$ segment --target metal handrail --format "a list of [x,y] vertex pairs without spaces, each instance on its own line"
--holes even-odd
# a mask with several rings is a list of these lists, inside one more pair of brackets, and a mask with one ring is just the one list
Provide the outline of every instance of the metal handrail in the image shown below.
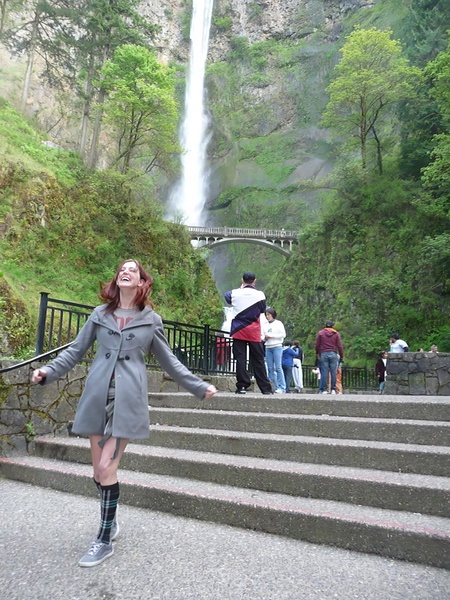
[[55,354],[56,354],[70,346],[72,342],[71,342],[54,349],[45,353],[38,355],[26,360],[14,365],[0,369],[0,374],[8,372],[22,367],[27,365],[50,357]]
[[[212,330],[208,325],[201,326],[169,321],[163,323],[169,345],[179,360],[195,373],[205,375],[235,375],[235,362],[232,350],[233,341],[227,332],[216,329]],[[83,323],[88,317],[93,306],[49,298],[47,293],[41,291],[41,299],[35,356],[18,364],[0,369],[1,374],[50,357],[70,346]],[[373,369],[342,366],[342,376],[344,389],[361,390],[377,390],[377,380]],[[305,388],[313,389],[317,387],[317,377],[312,373],[313,365],[302,364]],[[147,368],[159,370],[160,366],[153,355],[148,355],[146,362]],[[59,344],[63,341],[67,343],[43,352],[45,345]],[[91,362],[92,355],[83,358],[83,362]],[[51,302],[58,306],[50,306]],[[64,326],[62,320],[64,315]]]

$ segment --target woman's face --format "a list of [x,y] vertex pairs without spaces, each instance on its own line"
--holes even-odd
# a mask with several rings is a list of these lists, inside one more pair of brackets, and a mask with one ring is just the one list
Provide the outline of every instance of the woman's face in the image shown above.
[[129,261],[124,263],[120,270],[116,281],[117,285],[121,290],[130,289],[135,289],[141,285],[142,285],[142,281],[140,277],[139,266],[133,261]]
[[271,313],[266,313],[266,317],[269,322],[272,322],[274,319]]

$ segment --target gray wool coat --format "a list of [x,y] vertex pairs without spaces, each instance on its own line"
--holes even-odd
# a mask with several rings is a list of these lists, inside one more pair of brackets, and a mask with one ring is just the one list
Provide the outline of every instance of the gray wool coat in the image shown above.
[[163,369],[180,385],[198,398],[202,400],[209,385],[192,373],[175,357],[166,340],[161,317],[147,306],[129,323],[120,331],[112,314],[105,315],[106,304],[95,309],[70,347],[61,352],[56,359],[42,367],[48,373],[42,383],[48,384],[60,378],[79,362],[95,341],[97,341],[97,350],[85,382],[84,389],[79,401],[72,430],[74,433],[86,435],[102,435],[106,424],[106,401],[111,376],[115,371],[115,403],[111,435],[117,438],[138,439],[149,437],[149,412],[147,390],[147,375],[145,363],[145,356],[149,351],[153,353]]

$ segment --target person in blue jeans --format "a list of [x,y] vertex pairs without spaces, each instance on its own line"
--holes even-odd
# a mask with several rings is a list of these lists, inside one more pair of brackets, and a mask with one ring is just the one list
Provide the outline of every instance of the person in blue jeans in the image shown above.
[[292,378],[292,373],[294,366],[294,358],[299,358],[299,348],[293,346],[293,342],[289,340],[285,340],[284,344],[282,356],[282,367],[285,380],[285,389],[286,393],[290,393],[291,382]]
[[320,380],[319,393],[327,394],[327,384],[330,373],[331,375],[331,394],[336,394],[336,380],[338,364],[343,362],[344,354],[342,343],[339,333],[334,328],[334,321],[328,320],[323,329],[318,332],[315,345],[315,348],[321,375]]
[[263,332],[265,347],[266,360],[269,378],[273,385],[275,393],[280,394],[286,392],[286,386],[282,366],[283,341],[286,335],[285,329],[283,323],[277,319],[277,313],[273,308],[268,307],[265,314],[267,321],[263,327]]

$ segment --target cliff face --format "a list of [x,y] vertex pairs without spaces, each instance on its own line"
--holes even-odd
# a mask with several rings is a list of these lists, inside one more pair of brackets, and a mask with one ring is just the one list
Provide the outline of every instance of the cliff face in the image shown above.
[[[282,189],[310,178],[317,180],[329,172],[332,162],[327,142],[327,133],[318,126],[327,98],[324,91],[332,73],[345,30],[345,23],[352,19],[356,24],[355,15],[368,13],[380,0],[214,0],[206,83],[208,94],[207,106],[211,116],[212,141],[209,148],[212,168],[209,205],[213,208],[224,203],[221,194],[227,190],[251,186],[266,187],[271,198]],[[153,43],[162,60],[185,67],[188,63],[190,46],[189,33],[193,0],[143,0],[140,7],[143,16],[162,28]],[[79,114],[55,99],[50,90],[44,89],[38,78],[38,63],[27,106],[28,115],[36,116],[45,130],[49,131],[55,143],[69,149],[77,149],[79,132]],[[13,75],[4,85],[18,98],[24,65],[24,61],[16,62],[2,57]],[[301,201],[312,208],[316,203],[314,194],[295,195],[290,199]],[[213,219],[234,224],[234,214],[215,214]],[[285,215],[294,221],[282,225],[298,227],[297,217],[289,211]],[[174,182],[167,182],[160,191],[161,201],[165,201],[168,187]],[[107,166],[106,149],[99,166]],[[104,148],[108,146],[108,138],[101,138]]]
[[[345,20],[361,11],[365,12],[376,4],[375,0],[216,0],[213,9],[206,82],[213,140],[209,150],[212,162],[212,175],[210,183],[210,206],[222,205],[220,194],[228,189],[262,185],[270,190],[269,194],[273,199],[273,190],[295,185],[306,179],[321,179],[333,166],[325,146],[327,134],[317,126],[327,99],[325,90],[337,58],[339,41],[343,34]],[[142,14],[160,25],[161,31],[156,40],[158,51],[165,60],[187,65],[189,56],[189,30],[192,3],[185,0],[144,0],[141,6]],[[311,207],[315,205],[315,194],[304,194],[300,199]],[[234,221],[233,214],[221,215],[216,212],[212,218],[216,221]],[[260,145],[279,148],[270,159]],[[246,141],[242,146],[242,139],[255,140],[252,149]],[[298,193],[293,200],[300,200]]]
[[[243,36],[252,44],[271,38],[288,39],[300,39],[321,31],[332,39],[339,35],[343,19],[350,13],[362,8],[369,8],[381,0],[216,0],[213,9],[213,17],[226,17],[229,24],[213,24],[211,31],[209,57],[212,62],[225,59],[230,49],[230,39]],[[163,56],[178,60],[186,60],[189,53],[188,37],[192,0],[143,0],[140,10],[144,16],[161,27],[161,31],[156,40],[156,45]]]

